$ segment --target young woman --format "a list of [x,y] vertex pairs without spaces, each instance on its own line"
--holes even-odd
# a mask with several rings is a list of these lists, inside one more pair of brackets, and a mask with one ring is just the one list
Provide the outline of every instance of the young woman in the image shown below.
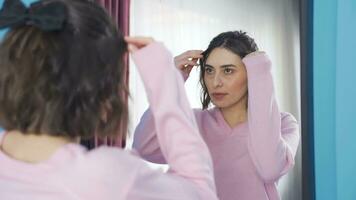
[[[10,28],[0,46],[0,126],[5,128],[6,132],[0,135],[0,199],[32,200],[67,199],[103,200],[186,199],[216,200],[212,164],[208,149],[200,135],[194,117],[188,103],[180,75],[174,67],[173,58],[164,45],[149,38],[124,38],[114,25],[105,11],[98,4],[85,0],[43,0],[26,7],[18,0],[6,0],[0,12],[0,29]],[[120,119],[127,119],[127,110],[120,96],[125,90],[122,58],[126,51],[127,43],[138,69],[144,80],[153,115],[156,121],[157,139],[163,154],[171,168],[170,173],[163,173],[151,170],[144,161],[132,154],[117,148],[103,147],[89,151],[78,144],[80,138],[92,138],[95,134],[99,136],[116,136]],[[164,88],[161,84],[173,86]],[[167,96],[168,91],[173,94]]]
[[[254,40],[243,32],[223,32],[213,39],[207,49],[203,52],[198,50],[188,51],[175,58],[175,64],[181,71],[185,79],[189,77],[189,73],[199,58],[201,66],[200,81],[203,89],[202,98],[202,109],[195,109],[194,113],[202,136],[208,146],[213,159],[213,163],[218,196],[222,200],[278,200],[279,196],[276,187],[279,178],[292,168],[299,141],[299,127],[297,122],[291,114],[280,111],[275,98],[275,94],[271,72],[271,63],[267,55],[263,52],[259,52]],[[141,156],[152,162],[161,163],[166,163],[157,140],[157,131],[151,111],[147,110],[142,118],[135,132],[134,148],[138,151]],[[208,108],[211,102],[215,107]]]

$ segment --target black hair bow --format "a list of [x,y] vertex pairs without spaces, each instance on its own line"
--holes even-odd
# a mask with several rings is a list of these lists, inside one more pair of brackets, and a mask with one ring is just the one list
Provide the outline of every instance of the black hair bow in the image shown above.
[[32,3],[28,9],[21,0],[5,0],[3,7],[0,11],[0,29],[7,28],[12,28],[25,25],[34,26],[44,31],[56,31],[62,29],[67,16],[66,11],[66,7],[62,3],[58,2],[40,2]]

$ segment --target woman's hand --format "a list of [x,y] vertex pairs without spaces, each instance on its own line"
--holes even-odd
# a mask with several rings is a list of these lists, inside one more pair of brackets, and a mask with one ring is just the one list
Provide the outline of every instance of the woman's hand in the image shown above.
[[149,37],[128,37],[128,36],[124,38],[125,40],[128,44],[128,49],[130,53],[133,53],[142,48],[143,48],[148,45],[156,41],[153,38]]
[[175,57],[174,60],[175,65],[181,72],[186,74],[188,76],[194,66],[198,66],[198,62],[197,64],[198,59],[202,58],[203,57],[202,55],[203,51],[201,50],[189,50]]

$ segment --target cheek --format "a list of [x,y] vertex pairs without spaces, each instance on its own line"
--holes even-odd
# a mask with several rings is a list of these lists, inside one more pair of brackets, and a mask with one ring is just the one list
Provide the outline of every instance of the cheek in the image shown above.
[[229,89],[235,91],[233,92],[238,93],[243,92],[247,90],[247,79],[244,77],[239,77],[237,78],[236,78],[232,80],[231,81],[229,85]]

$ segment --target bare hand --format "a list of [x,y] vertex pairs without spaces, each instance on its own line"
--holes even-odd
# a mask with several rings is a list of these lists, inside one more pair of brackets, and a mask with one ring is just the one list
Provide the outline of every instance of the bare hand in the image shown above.
[[203,51],[201,50],[189,50],[175,57],[174,60],[175,65],[182,73],[186,73],[188,76],[194,66],[198,66],[198,62],[197,64],[198,59],[202,58],[203,57],[202,55]]
[[124,38],[128,45],[128,49],[130,53],[133,53],[138,50],[145,47],[146,46],[154,42],[155,42],[153,38],[149,37],[126,37]]

